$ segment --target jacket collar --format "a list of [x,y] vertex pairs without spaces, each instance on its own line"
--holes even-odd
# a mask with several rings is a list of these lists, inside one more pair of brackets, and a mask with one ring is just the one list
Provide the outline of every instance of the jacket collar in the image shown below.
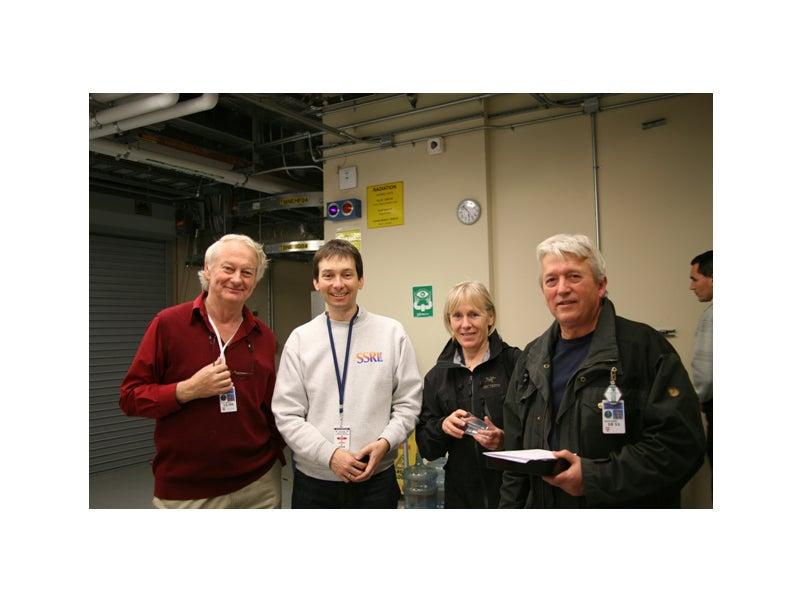
[[585,368],[599,362],[618,361],[618,350],[615,323],[616,315],[615,308],[612,302],[605,297],[602,301],[599,319],[590,346],[587,356],[581,368]]
[[[614,304],[608,298],[602,299],[599,318],[590,345],[587,356],[580,367],[578,372],[586,369],[603,361],[609,365],[618,361],[618,350],[615,326],[616,314]],[[560,324],[555,320],[546,332],[535,341],[526,357],[526,367],[533,385],[541,391],[548,402],[550,401],[551,391],[550,381],[551,359],[556,343],[560,335]],[[567,404],[568,407],[560,407],[561,416],[572,404]]]
[[[618,358],[618,351],[615,326],[616,314],[614,304],[609,299],[603,298],[598,321],[592,337],[588,355],[582,366],[586,367],[598,361],[604,361]],[[532,348],[527,363],[529,368],[535,368],[542,363],[548,363],[560,334],[560,324],[555,320],[546,332],[539,339]]]

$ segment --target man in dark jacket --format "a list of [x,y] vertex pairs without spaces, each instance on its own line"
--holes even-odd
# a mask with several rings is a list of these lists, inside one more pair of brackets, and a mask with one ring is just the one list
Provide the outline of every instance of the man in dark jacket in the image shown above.
[[680,490],[702,464],[704,455],[704,435],[698,410],[698,398],[677,353],[669,343],[651,327],[617,316],[612,302],[606,299],[607,280],[604,260],[585,235],[558,235],[543,241],[536,250],[541,269],[540,282],[548,308],[556,320],[545,333],[527,345],[513,372],[504,405],[505,448],[509,450],[538,448],[556,450],[554,455],[567,461],[568,468],[555,476],[543,477],[504,472],[500,507],[555,508],[590,507],[680,507]]

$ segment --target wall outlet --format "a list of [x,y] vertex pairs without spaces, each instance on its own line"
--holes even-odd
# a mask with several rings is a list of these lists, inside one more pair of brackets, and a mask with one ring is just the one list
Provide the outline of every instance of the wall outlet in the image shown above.
[[340,168],[338,172],[339,176],[339,186],[340,190],[345,190],[355,188],[357,185],[357,171],[356,166]]

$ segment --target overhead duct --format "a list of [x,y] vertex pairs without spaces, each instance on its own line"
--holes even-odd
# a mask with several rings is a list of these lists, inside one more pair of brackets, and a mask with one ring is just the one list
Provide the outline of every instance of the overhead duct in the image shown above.
[[89,123],[89,129],[127,119],[136,117],[174,106],[178,101],[179,97],[179,93],[166,93],[164,94],[153,94],[141,95],[133,101],[121,104],[105,109],[101,109],[90,116]]
[[310,128],[329,133],[335,136],[349,141],[354,143],[365,142],[373,142],[355,136],[336,128],[328,126],[319,121],[285,108],[278,103],[265,99],[258,100],[242,94],[231,94],[231,96],[242,101],[249,103],[266,111],[271,111],[292,119]]
[[228,171],[187,160],[137,148],[133,146],[121,144],[106,140],[92,140],[89,144],[90,151],[114,157],[156,166],[236,186],[271,194],[300,191],[300,188],[288,186],[282,182],[278,182],[268,176],[251,177],[232,171]]
[[164,109],[155,111],[95,128],[89,130],[89,139],[92,140],[113,134],[165,121],[208,110],[214,108],[218,101],[218,93],[208,93]]
[[128,97],[133,95],[133,93],[99,93],[95,94],[90,94],[90,99],[98,102],[105,103],[111,102],[117,100]]

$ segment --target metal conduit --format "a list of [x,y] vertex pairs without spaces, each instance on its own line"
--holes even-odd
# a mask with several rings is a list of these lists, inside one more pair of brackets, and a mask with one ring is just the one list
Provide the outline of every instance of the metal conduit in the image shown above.
[[[395,136],[421,130],[427,130],[436,127],[484,118],[487,119],[494,119],[514,116],[542,110],[540,106],[522,108],[500,112],[487,115],[483,113],[478,113],[434,123],[425,124],[408,128],[393,131],[391,135]],[[348,142],[337,144],[321,145],[320,148],[323,151],[349,146]]]
[[372,142],[368,140],[364,140],[333,127],[329,126],[291,110],[287,109],[275,102],[263,99],[257,100],[241,94],[230,94],[230,96],[253,105],[267,111],[272,111],[301,123],[308,127],[327,132],[340,138],[349,140],[353,142]]
[[[151,198],[171,202],[178,200],[184,197],[178,196],[169,197],[147,190],[134,190],[130,187],[109,183],[105,180],[92,185],[98,188],[113,190],[133,194],[144,194],[147,200]],[[183,195],[182,191],[176,190],[176,195]]]
[[340,129],[350,129],[381,122],[401,117],[413,115],[457,105],[480,100],[499,95],[496,93],[488,93],[441,103],[439,104],[381,117],[346,125],[340,126]]
[[[473,113],[473,114],[443,121],[436,122],[435,124],[425,124],[408,128],[393,131],[390,135],[396,136],[422,130],[427,130],[433,127],[445,126],[472,120],[480,119],[485,117],[484,113]],[[346,146],[350,146],[350,143],[336,143],[338,144],[319,145],[322,151],[341,148]],[[531,112],[533,108],[527,108],[524,112]],[[488,117],[491,118],[495,117],[495,114]]]
[[256,144],[256,149],[262,149],[281,145],[287,143],[299,141],[312,137],[324,136],[324,132],[305,132],[303,133],[294,135],[276,140]]
[[597,131],[596,112],[590,113],[591,123],[592,162],[593,175],[595,214],[596,236],[597,249],[601,252],[600,225],[600,208],[598,186],[598,172],[597,149],[597,142],[596,133]]
[[322,171],[324,170],[318,165],[297,165],[293,166],[284,166],[261,171],[251,174],[251,177],[266,174],[272,173],[278,171],[285,171],[303,169],[316,169]]
[[[421,130],[428,130],[432,128],[482,118],[493,119],[497,119],[535,112],[543,111],[545,109],[540,105],[488,114],[486,117],[484,113],[478,113],[434,123],[430,123],[398,130],[394,130],[391,134],[395,136]],[[350,143],[339,143],[319,146],[322,151],[338,149],[343,147],[350,146]],[[653,98],[656,100],[678,95],[672,94]],[[619,108],[619,106],[627,106],[631,103],[623,103],[610,108]],[[323,134],[313,134],[313,136],[321,135]],[[299,136],[306,136],[305,133]]]
[[[442,133],[433,134],[397,143],[392,147],[398,147],[425,141],[434,136],[446,137],[451,136],[489,130],[504,129],[511,129],[545,122],[558,120],[586,114],[581,109],[580,111],[554,116],[547,117],[513,124],[503,125],[485,125]],[[350,156],[367,152],[374,152],[378,149],[372,148],[367,148],[361,150],[337,154],[324,157],[322,161]]]
[[228,184],[271,194],[296,191],[297,187],[279,183],[271,179],[247,176],[238,172],[220,169],[185,159],[165,155],[131,146],[100,139],[90,141],[88,150],[110,156],[152,165]]
[[375,98],[360,102],[360,99],[356,99],[316,108],[310,112],[314,113],[329,114],[346,110],[351,110],[394,99],[407,96],[405,93],[400,93],[396,94],[392,94],[379,98]]
[[617,109],[661,100],[676,97],[687,95],[687,93],[669,93],[646,98],[644,99],[639,99],[620,103],[606,107],[600,107],[600,111]]
[[[392,146],[398,147],[425,141],[434,136],[446,137],[486,130],[513,129],[562,119],[585,115],[584,109],[577,111],[510,124],[502,125],[487,125],[440,133],[431,133],[426,136],[397,143]],[[599,112],[628,107],[685,95],[685,93],[676,93],[674,94],[667,94],[635,100],[599,108]],[[368,152],[374,152],[382,149],[371,148],[325,156],[320,160],[324,162],[333,159],[347,157]],[[426,129],[434,128],[449,122],[442,122],[425,126]],[[505,113],[488,116],[493,119],[509,115]],[[536,110],[532,108],[522,112]]]

